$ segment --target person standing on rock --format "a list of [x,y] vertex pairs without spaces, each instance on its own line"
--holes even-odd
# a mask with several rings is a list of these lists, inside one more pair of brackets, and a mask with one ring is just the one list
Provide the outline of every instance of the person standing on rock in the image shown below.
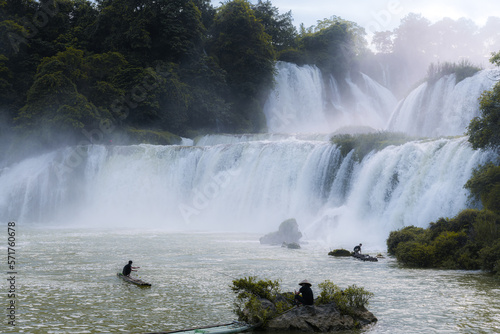
[[361,252],[361,248],[362,244],[360,242],[360,244],[354,247],[354,253],[356,254],[360,254]]
[[294,299],[297,306],[301,304],[306,305],[312,305],[314,304],[314,300],[313,293],[311,288],[312,284],[306,280],[302,280],[299,284],[301,287],[298,292],[296,291],[295,290],[295,295]]

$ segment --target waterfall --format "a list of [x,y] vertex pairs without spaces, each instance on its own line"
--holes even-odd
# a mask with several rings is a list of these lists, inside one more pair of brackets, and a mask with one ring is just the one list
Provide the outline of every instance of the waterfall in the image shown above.
[[[307,238],[321,240],[330,245],[348,244],[370,241],[383,248],[389,232],[407,225],[425,226],[441,217],[452,217],[467,207],[467,194],[463,187],[477,165],[493,159],[491,152],[472,150],[465,137],[410,142],[368,154],[361,161],[351,152],[347,154],[329,140],[329,132],[341,133],[346,126],[356,126],[363,131],[384,128],[396,103],[393,95],[385,88],[362,73],[349,75],[340,82],[331,76],[326,77],[315,67],[279,62],[275,88],[268,98],[265,108],[270,134],[208,135],[193,140],[183,139],[182,145],[160,146],[150,145],[110,146],[96,145],[69,147],[27,159],[0,169],[0,218],[4,221],[15,220],[21,223],[108,227],[145,227],[175,230],[213,230],[255,232],[263,233],[275,230],[283,220],[294,217]],[[461,134],[468,120],[477,114],[477,100],[482,90],[492,86],[493,71],[483,71],[456,84],[454,75],[443,77],[433,84],[423,83],[395,108],[388,129],[418,135]]]
[[328,132],[332,125],[330,124],[331,120],[327,112],[325,90],[322,73],[316,66],[298,66],[292,63],[278,62],[276,66],[277,73],[276,78],[276,86],[269,96],[264,108],[264,112],[266,116],[269,132],[283,132],[287,133],[302,132]]
[[389,122],[388,130],[403,132],[416,136],[429,137],[463,135],[470,120],[479,115],[479,103],[478,99],[483,91],[491,89],[496,82],[498,70],[484,70],[457,83],[455,74],[446,75],[433,83],[425,82],[412,91],[396,108]]
[[122,227],[149,227],[176,230],[224,230],[262,232],[276,229],[280,222],[291,217],[295,217],[308,238],[323,239],[327,242],[341,239],[356,242],[359,237],[368,238],[376,233],[380,245],[392,229],[412,224],[421,227],[442,216],[453,216],[466,206],[466,193],[462,186],[470,176],[472,168],[490,158],[487,152],[472,150],[465,138],[436,140],[427,142],[412,142],[399,146],[390,146],[357,162],[350,154],[343,157],[336,145],[324,140],[301,140],[291,137],[284,141],[253,141],[207,146],[161,146],[145,145],[123,146],[93,146],[68,148],[25,160],[2,170],[0,174],[0,213],[4,221],[14,219],[24,223],[50,223],[68,225]]
[[[278,62],[276,66],[277,74],[275,88],[271,93],[264,107],[269,132],[299,133],[316,132],[329,133],[346,126],[370,126],[377,129],[383,129],[397,101],[390,91],[362,73],[356,76],[355,80],[348,75],[340,84],[331,74],[325,77],[316,66],[298,66],[292,63]],[[345,85],[345,89],[340,89],[341,85]]]

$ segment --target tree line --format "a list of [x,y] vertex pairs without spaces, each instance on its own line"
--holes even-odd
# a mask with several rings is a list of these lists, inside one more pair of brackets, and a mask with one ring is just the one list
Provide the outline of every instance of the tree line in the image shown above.
[[[170,133],[181,136],[193,137],[198,134],[220,132],[259,132],[267,130],[262,106],[273,83],[274,65],[277,60],[288,60],[303,64],[316,64],[326,71],[339,75],[348,70],[359,50],[359,38],[364,32],[354,23],[334,17],[299,33],[292,23],[291,12],[280,14],[270,1],[260,1],[254,5],[246,0],[227,1],[216,9],[206,0],[0,0],[0,109],[1,131],[15,133],[17,138],[33,139],[39,147],[52,148],[62,144],[75,144],[82,140],[98,140],[86,134],[105,128],[99,138],[103,143],[120,137],[124,132],[131,136],[141,131],[151,134]],[[179,140],[174,136],[155,136],[157,143]]]

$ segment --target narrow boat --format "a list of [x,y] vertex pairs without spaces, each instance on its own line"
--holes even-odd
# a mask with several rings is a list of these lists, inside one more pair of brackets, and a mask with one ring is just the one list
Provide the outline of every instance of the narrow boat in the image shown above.
[[128,282],[135,284],[139,286],[151,286],[151,284],[146,282],[139,279],[134,278],[126,276],[121,273],[117,273],[117,276],[122,279]]
[[193,328],[181,330],[177,330],[165,332],[160,332],[148,333],[151,334],[171,334],[175,333],[192,334],[221,334],[238,333],[246,331],[256,327],[243,322],[236,321],[231,323],[202,327]]

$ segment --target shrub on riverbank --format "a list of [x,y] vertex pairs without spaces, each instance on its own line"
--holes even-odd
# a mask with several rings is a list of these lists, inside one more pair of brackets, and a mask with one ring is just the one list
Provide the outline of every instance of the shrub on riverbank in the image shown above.
[[419,228],[412,226],[406,227],[398,231],[391,232],[387,240],[388,252],[396,257],[399,262],[405,265],[413,267],[459,269],[473,270],[481,269],[494,273],[500,273],[500,216],[491,211],[469,209],[463,211],[452,219],[441,218],[426,229]]

